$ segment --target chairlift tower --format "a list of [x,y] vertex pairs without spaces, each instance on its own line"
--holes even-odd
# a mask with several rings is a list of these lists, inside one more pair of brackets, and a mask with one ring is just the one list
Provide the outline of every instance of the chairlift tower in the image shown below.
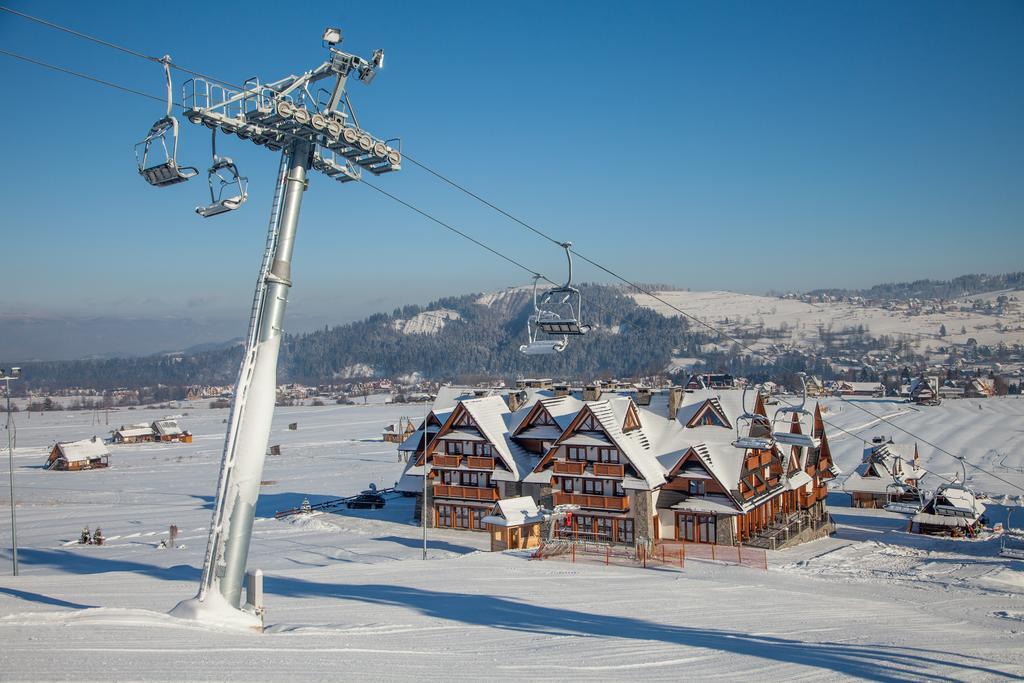
[[[183,85],[183,114],[188,121],[245,140],[282,154],[265,249],[252,307],[247,342],[232,401],[213,515],[197,602],[202,603],[216,592],[234,609],[239,605],[276,395],[276,373],[287,298],[291,283],[291,260],[303,194],[308,185],[307,175],[310,168],[340,182],[358,181],[363,170],[378,175],[400,170],[401,148],[361,129],[345,89],[350,75],[368,85],[383,65],[383,50],[376,50],[369,61],[337,49],[342,39],[340,29],[327,28],[322,39],[331,57],[310,71],[265,84],[253,77],[239,90],[197,76]],[[181,172],[176,158],[178,126],[168,106],[167,115],[155,124],[141,146],[138,171],[150,184],[158,187],[183,182],[196,173]],[[204,218],[237,209],[246,198],[245,184],[230,159],[218,156],[214,142],[213,165],[209,171],[212,205],[195,210]],[[170,103],[170,57],[163,59]],[[330,82],[330,88],[312,89],[322,81]],[[238,191],[222,192],[233,184]],[[152,159],[162,149],[163,158]]]

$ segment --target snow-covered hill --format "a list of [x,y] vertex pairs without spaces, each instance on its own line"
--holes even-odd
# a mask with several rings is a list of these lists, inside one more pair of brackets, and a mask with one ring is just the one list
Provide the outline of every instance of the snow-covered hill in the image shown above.
[[[720,291],[703,292],[689,291],[655,292],[659,298],[713,326],[732,333],[754,330],[760,326],[777,329],[789,325],[788,343],[808,348],[819,345],[819,327],[836,330],[864,325],[873,337],[911,335],[910,341],[919,351],[949,344],[961,344],[972,338],[985,345],[1024,343],[1024,291],[1003,291],[971,296],[966,299],[994,300],[999,295],[1015,296],[1019,301],[1011,303],[1007,314],[998,316],[975,312],[947,311],[940,313],[911,314],[908,310],[891,310],[843,302],[807,303],[797,300]],[[637,302],[667,316],[677,316],[678,312],[648,295],[632,294]],[[768,339],[761,339],[752,346],[762,349],[770,343]],[[948,333],[943,339],[938,336],[943,325]]]

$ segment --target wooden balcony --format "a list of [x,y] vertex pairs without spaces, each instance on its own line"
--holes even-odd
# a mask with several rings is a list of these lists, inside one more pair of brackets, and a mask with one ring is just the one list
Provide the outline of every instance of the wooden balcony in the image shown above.
[[561,475],[580,475],[584,473],[586,463],[581,461],[555,461],[553,465],[553,473]]
[[584,508],[592,508],[622,511],[628,510],[628,499],[625,497],[590,495],[555,492],[553,495],[553,505],[572,504],[578,505]]
[[432,456],[432,462],[434,467],[445,468],[458,468],[461,462],[462,456],[458,455],[435,455]]
[[449,485],[436,485],[432,488],[434,497],[455,498],[471,500],[490,501],[494,501],[498,500],[498,492],[496,488],[486,487],[482,488],[478,487],[459,486]]
[[593,470],[595,476],[604,477],[622,478],[624,475],[624,465],[620,464],[604,463],[594,463]]
[[467,456],[466,460],[466,464],[469,469],[494,470],[495,465],[495,458],[488,456]]

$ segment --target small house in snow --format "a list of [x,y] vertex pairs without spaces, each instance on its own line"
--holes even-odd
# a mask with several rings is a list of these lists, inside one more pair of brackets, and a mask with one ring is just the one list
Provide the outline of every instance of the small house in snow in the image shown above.
[[858,396],[883,397],[885,393],[885,386],[879,382],[867,382],[839,381],[836,386],[835,390],[838,395],[843,396]]
[[155,435],[155,440],[165,442],[177,441],[187,443],[192,443],[192,436],[190,432],[181,429],[176,420],[172,419],[156,420],[152,424],[152,428]]
[[964,398],[987,398],[995,395],[995,384],[993,379],[985,378],[972,378],[966,385],[964,389]]
[[154,441],[156,437],[155,431],[150,424],[143,423],[126,427],[122,426],[118,429],[112,432],[112,441],[116,444],[128,444]]
[[94,436],[89,438],[71,442],[58,442],[52,448],[45,465],[45,469],[66,471],[70,471],[109,467],[109,452],[102,440]]
[[498,500],[490,513],[481,520],[486,525],[491,537],[491,551],[532,548],[540,545],[543,516],[531,495]]
[[883,508],[888,502],[918,500],[917,487],[918,481],[926,474],[919,466],[919,455],[915,444],[912,457],[902,451],[904,449],[891,442],[873,444],[864,449],[863,461],[850,475],[844,483],[844,489],[851,494],[853,507],[866,508]]

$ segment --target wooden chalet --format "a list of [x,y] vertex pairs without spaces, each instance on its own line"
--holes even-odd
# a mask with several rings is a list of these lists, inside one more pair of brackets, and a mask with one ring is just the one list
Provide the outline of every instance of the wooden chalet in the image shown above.
[[156,434],[151,425],[147,423],[142,423],[128,426],[122,426],[112,432],[112,442],[116,444],[129,444],[147,442],[151,442],[156,440]]
[[878,382],[838,381],[835,387],[835,393],[840,396],[884,397],[885,393],[885,387],[882,383]]
[[995,388],[995,383],[993,379],[976,377],[971,379],[965,384],[963,397],[968,398],[988,398],[996,395]]
[[172,419],[156,420],[152,424],[152,428],[155,435],[155,441],[168,442],[175,442],[192,443],[192,434],[188,431],[181,429],[176,420]]
[[44,468],[49,470],[72,471],[109,467],[109,452],[101,439],[94,437],[71,442],[59,442],[54,445],[50,452]]
[[913,501],[918,499],[917,488],[918,482],[926,473],[919,468],[919,455],[915,444],[912,457],[894,443],[888,442],[873,444],[864,449],[862,462],[846,480],[843,487],[851,496],[851,506],[861,508],[882,508],[889,502]]

